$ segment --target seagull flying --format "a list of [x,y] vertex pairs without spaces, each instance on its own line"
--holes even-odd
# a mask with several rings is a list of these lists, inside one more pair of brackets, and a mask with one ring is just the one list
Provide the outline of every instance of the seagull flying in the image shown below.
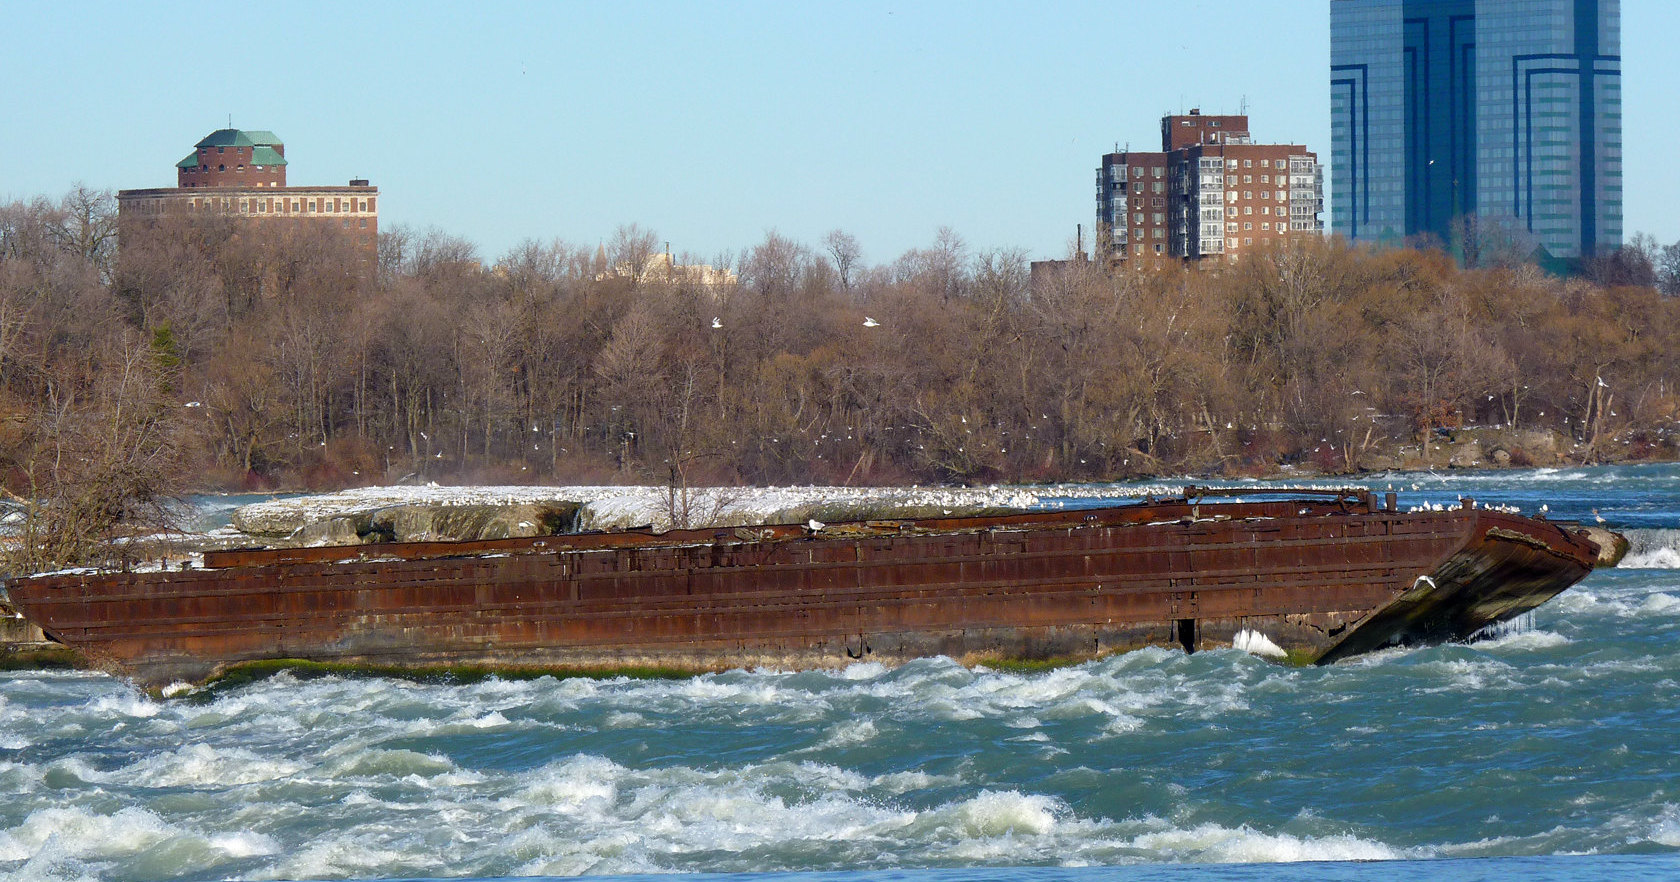
[[718,317],[714,317],[711,322],[710,328],[715,329],[721,329],[723,326],[719,318]]
[[865,327],[871,328],[879,326],[879,322],[870,317],[866,316],[863,325]]

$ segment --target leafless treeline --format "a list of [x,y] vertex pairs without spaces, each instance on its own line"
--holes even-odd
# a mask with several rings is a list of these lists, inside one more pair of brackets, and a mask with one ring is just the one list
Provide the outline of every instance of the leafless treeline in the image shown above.
[[[1672,290],[1680,274],[1680,249],[1643,242],[1595,265],[1588,279],[1558,280],[1524,264],[1462,270],[1437,251],[1368,252],[1308,238],[1216,270],[1107,275],[1076,266],[1032,288],[1024,252],[973,249],[951,230],[888,263],[868,264],[856,240],[840,231],[811,246],[772,233],[735,256],[667,260],[654,234],[629,226],[599,245],[529,242],[487,266],[467,241],[441,233],[397,229],[382,235],[376,259],[328,230],[287,232],[227,220],[161,224],[129,234],[118,259],[112,198],[78,188],[61,200],[0,205],[0,407],[7,489],[25,500],[117,483],[126,491],[89,497],[146,502],[163,486],[328,485],[422,479],[805,483],[1091,479],[1173,471],[1260,471],[1287,457],[1311,456],[1322,468],[1352,468],[1379,443],[1455,421],[1562,428],[1587,441],[1662,430],[1680,407],[1669,382],[1680,341]],[[708,278],[680,268],[705,262],[732,275]]]

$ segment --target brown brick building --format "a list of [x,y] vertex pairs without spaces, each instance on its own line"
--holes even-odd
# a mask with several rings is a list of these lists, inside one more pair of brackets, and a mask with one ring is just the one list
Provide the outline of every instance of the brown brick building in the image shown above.
[[215,131],[196,144],[193,152],[177,163],[178,187],[118,191],[120,225],[169,216],[231,215],[261,221],[335,225],[371,252],[376,252],[378,225],[378,188],[359,178],[344,186],[287,186],[284,145],[272,132],[226,129]]
[[1204,116],[1194,109],[1187,115],[1168,115],[1162,119],[1162,151],[1156,152],[1125,151],[1105,155],[1097,172],[1097,253],[1109,267],[1165,267],[1172,258],[1193,262],[1222,256],[1230,262],[1259,243],[1305,233],[1322,235],[1323,173],[1314,153],[1299,145],[1253,143],[1245,115]]

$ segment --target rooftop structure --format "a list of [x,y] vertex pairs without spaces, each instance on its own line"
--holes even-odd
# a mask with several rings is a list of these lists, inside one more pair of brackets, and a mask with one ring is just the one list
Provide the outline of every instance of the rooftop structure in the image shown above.
[[284,143],[272,131],[227,129],[214,131],[195,144],[192,152],[176,164],[178,185],[172,188],[122,190],[118,195],[120,221],[126,224],[169,216],[229,215],[255,220],[336,225],[371,251],[376,248],[378,227],[378,189],[364,179],[355,179],[343,186],[288,186]]
[[1186,115],[1168,115],[1163,118],[1161,151],[1123,151],[1105,155],[1097,171],[1097,253],[1108,266],[1165,268],[1171,260],[1197,261],[1221,257],[1230,262],[1257,245],[1296,234],[1322,234],[1322,169],[1315,154],[1299,144],[1256,144],[1250,135],[1247,115],[1203,116],[1197,108]]

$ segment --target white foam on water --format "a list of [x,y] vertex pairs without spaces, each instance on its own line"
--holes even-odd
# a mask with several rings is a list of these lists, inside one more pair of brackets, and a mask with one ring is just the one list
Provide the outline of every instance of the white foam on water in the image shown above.
[[1484,656],[1470,659],[1462,658],[1443,658],[1426,661],[1417,666],[1417,670],[1437,675],[1439,682],[1435,685],[1423,685],[1419,690],[1424,692],[1477,693],[1485,690],[1502,689],[1512,685],[1515,669],[1506,662]]
[[53,761],[42,769],[42,781],[46,786],[57,789],[74,789],[97,783],[103,775],[86,760],[79,756],[67,756]]
[[1061,721],[1081,719],[1089,717],[1111,717],[1119,715],[1123,712],[1110,702],[1101,697],[1082,693],[1045,709],[1042,715],[1045,719]]
[[340,835],[313,841],[299,849],[286,853],[278,860],[251,875],[250,879],[269,880],[350,878],[366,878],[410,875],[417,876],[445,864],[441,855],[433,855],[431,861],[424,855],[370,842],[367,837],[358,835]]
[[275,854],[280,850],[280,846],[271,836],[247,831],[217,834],[208,837],[208,842],[211,847],[233,858],[241,859]]
[[1631,528],[1620,531],[1628,541],[1628,552],[1617,565],[1617,569],[1680,569],[1680,530],[1664,528]]
[[273,760],[248,749],[238,748],[219,748],[198,742],[173,751],[149,756],[121,769],[107,773],[97,773],[94,779],[103,783],[119,783],[152,788],[220,789],[288,777],[304,769],[303,764],[287,760]]
[[1647,839],[1652,842],[1669,847],[1680,848],[1680,806],[1671,803],[1664,805],[1657,818],[1653,820]]
[[933,775],[918,771],[883,774],[870,780],[868,789],[892,795],[900,795],[914,791],[931,789],[937,787],[953,786],[960,783],[960,777],[949,775]]
[[1046,835],[1056,827],[1060,803],[1051,797],[1014,791],[988,791],[936,813],[961,835],[968,838],[987,838],[1011,835]]
[[830,726],[825,737],[820,743],[819,749],[828,749],[858,746],[872,742],[879,736],[878,728],[873,720],[866,719],[847,719]]
[[1680,569],[1680,549],[1664,547],[1638,553],[1629,552],[1617,566],[1624,569]]
[[1659,592],[1647,596],[1640,604],[1638,608],[1640,613],[1648,615],[1674,615],[1680,612],[1680,598],[1670,594]]
[[1316,861],[1369,861],[1402,859],[1410,855],[1382,843],[1347,835],[1312,838],[1303,838],[1289,834],[1260,832],[1243,825],[1234,828],[1209,823],[1187,828],[1178,828],[1142,834],[1129,841],[1129,846],[1161,859],[1216,863],[1266,863]]
[[1145,725],[1145,721],[1137,717],[1123,714],[1118,714],[1106,723],[1102,730],[1104,735],[1111,736],[1128,734],[1141,730]]
[[1482,650],[1505,650],[1534,651],[1553,648],[1571,644],[1572,640],[1566,636],[1555,632],[1542,630],[1531,630],[1517,632],[1478,641],[1476,647]]
[[647,724],[647,719],[643,714],[629,711],[614,711],[606,713],[599,726],[604,729],[628,729],[639,728]]
[[619,783],[629,773],[625,768],[603,758],[591,756],[579,756],[536,770],[516,793],[503,801],[504,807],[542,807],[574,814],[587,813],[597,817],[606,817],[619,797]]
[[1253,655],[1274,658],[1282,658],[1288,654],[1279,646],[1263,633],[1249,629],[1241,629],[1233,636],[1233,648]]
[[473,728],[482,729],[496,729],[509,727],[513,725],[510,720],[499,711],[494,711],[483,716],[473,719],[470,724]]
[[333,778],[374,778],[418,776],[429,777],[457,771],[456,766],[447,757],[404,749],[358,748],[339,757],[324,769]]
[[855,662],[840,670],[838,674],[842,679],[854,681],[864,681],[878,679],[886,675],[890,670],[883,665],[875,662]]
[[1654,615],[1665,616],[1680,612],[1680,600],[1667,591],[1651,591],[1648,585],[1610,588],[1584,584],[1565,592],[1550,602],[1547,608],[1558,616],[1580,621],[1595,617],[1643,621]]
[[157,716],[161,710],[161,706],[137,691],[126,690],[118,693],[109,693],[95,697],[85,708],[88,713],[101,717],[116,715],[133,719],[147,719]]
[[178,834],[177,830],[155,813],[136,807],[125,807],[108,816],[79,806],[41,809],[33,812],[17,827],[0,832],[0,862],[28,860],[52,843],[60,854],[82,859],[119,857],[140,852]]

